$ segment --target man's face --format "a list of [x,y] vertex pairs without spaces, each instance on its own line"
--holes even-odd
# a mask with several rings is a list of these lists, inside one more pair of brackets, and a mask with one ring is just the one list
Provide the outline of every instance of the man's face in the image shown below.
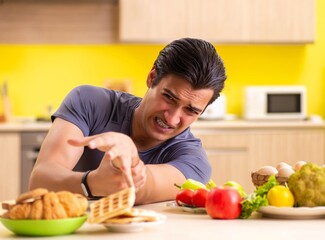
[[183,131],[200,116],[210,100],[213,94],[213,90],[209,89],[194,90],[187,81],[178,76],[172,75],[168,75],[162,79],[156,87],[151,87],[151,80],[149,76],[147,84],[149,88],[138,110],[138,120],[140,120],[140,130],[146,138],[156,144],[166,140],[175,136]]

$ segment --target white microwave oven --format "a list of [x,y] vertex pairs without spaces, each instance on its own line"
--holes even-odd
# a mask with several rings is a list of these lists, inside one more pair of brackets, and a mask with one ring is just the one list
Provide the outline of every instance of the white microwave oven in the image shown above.
[[303,86],[299,86],[295,85],[289,86],[280,85],[278,86],[249,86],[245,88],[244,95],[244,118],[248,120],[304,120],[306,117],[306,88]]

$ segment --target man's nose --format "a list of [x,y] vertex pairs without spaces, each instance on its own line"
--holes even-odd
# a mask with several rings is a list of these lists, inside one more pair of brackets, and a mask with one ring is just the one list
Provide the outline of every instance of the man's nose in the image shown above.
[[181,109],[177,108],[173,108],[171,109],[170,109],[166,111],[165,112],[165,118],[167,122],[168,125],[173,127],[177,126],[180,122],[181,118],[181,113],[182,115]]

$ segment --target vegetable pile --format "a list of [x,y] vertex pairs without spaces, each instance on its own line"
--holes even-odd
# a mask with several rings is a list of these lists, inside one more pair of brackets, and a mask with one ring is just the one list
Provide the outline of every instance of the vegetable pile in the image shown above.
[[254,193],[246,194],[242,186],[234,181],[228,181],[221,186],[217,186],[211,179],[206,185],[191,179],[187,179],[181,186],[174,185],[181,188],[176,197],[176,202],[179,206],[183,206],[195,208],[205,208],[207,213],[211,218],[226,219],[236,219],[234,218],[246,219],[250,217],[254,211],[258,211],[260,207],[269,205],[279,207],[306,207],[325,206],[325,167],[312,163],[304,163],[299,165],[289,177],[287,182],[281,183],[277,180],[279,176],[275,174],[271,175],[265,183],[257,187]]
[[241,185],[234,181],[228,181],[222,186],[217,186],[211,179],[206,185],[192,179],[188,179],[180,186],[176,184],[174,185],[180,189],[176,197],[176,201],[177,205],[182,206],[196,208],[205,208],[209,216],[213,218],[226,219],[242,218],[244,219],[250,217],[253,212],[258,210],[260,206],[268,206],[268,201],[266,196],[269,190],[274,186],[279,185],[275,177],[276,176],[271,176],[268,182],[257,188],[255,192],[247,195]]
[[317,206],[325,206],[325,168],[313,163],[308,163],[303,165],[300,170],[291,175],[288,181],[288,185],[290,189],[293,193],[295,198],[295,205],[298,206],[314,207]]

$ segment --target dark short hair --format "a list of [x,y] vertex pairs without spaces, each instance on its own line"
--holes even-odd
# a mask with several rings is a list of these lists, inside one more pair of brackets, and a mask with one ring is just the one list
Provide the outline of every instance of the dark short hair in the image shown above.
[[212,89],[214,92],[209,104],[219,97],[220,93],[224,87],[224,83],[226,79],[226,76],[224,64],[221,58],[212,44],[202,39],[187,38],[184,38],[173,41],[161,50],[154,64],[156,72],[156,78],[153,80],[152,87],[156,86],[162,78],[170,74],[173,74],[182,77],[188,81],[194,89]]

